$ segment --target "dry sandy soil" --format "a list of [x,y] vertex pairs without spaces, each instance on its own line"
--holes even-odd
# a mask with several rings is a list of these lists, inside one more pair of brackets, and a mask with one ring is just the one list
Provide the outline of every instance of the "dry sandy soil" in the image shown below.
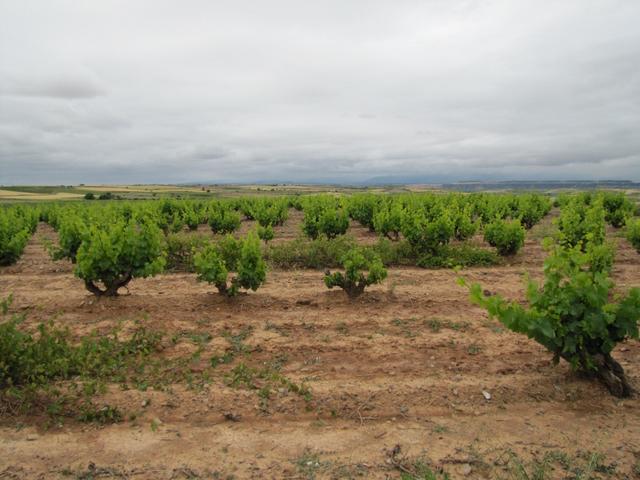
[[[638,478],[640,465],[640,401],[636,398],[621,400],[612,397],[597,383],[574,375],[565,363],[553,366],[550,354],[532,340],[504,330],[468,301],[468,293],[457,285],[453,271],[394,267],[383,285],[370,288],[360,299],[350,302],[341,291],[327,291],[319,271],[271,271],[265,287],[229,302],[188,274],[175,273],[132,282],[129,294],[112,299],[94,299],[85,290],[68,263],[51,261],[43,248],[42,235],[54,236],[49,227],[42,224],[17,265],[0,269],[0,293],[14,295],[13,311],[28,313],[27,327],[52,318],[78,335],[95,330],[107,332],[120,323],[129,326],[136,321],[181,341],[166,341],[162,355],[168,359],[191,354],[196,347],[188,339],[190,335],[208,333],[213,337],[192,367],[193,375],[210,372],[211,381],[195,389],[180,381],[163,389],[123,390],[114,385],[99,399],[137,416],[118,424],[101,427],[69,420],[47,428],[40,417],[0,418],[0,478],[400,478],[402,468],[414,469],[413,459],[424,456],[434,468],[442,467],[453,478],[533,478],[533,459],[555,458],[547,478],[586,478],[571,474],[571,469],[592,469],[592,478]],[[462,275],[510,298],[523,299],[523,272],[539,277],[544,255],[534,230],[522,252],[506,266],[465,270]],[[304,382],[312,390],[311,402],[285,389],[275,390],[266,407],[261,405],[256,390],[225,385],[224,377],[239,361],[256,367],[276,357],[283,362],[282,373],[296,383]],[[621,238],[614,275],[621,290],[640,285],[640,256]],[[245,342],[249,349],[231,364],[210,368],[208,358],[230,346],[222,334],[248,328],[252,330]],[[628,341],[613,352],[636,386],[640,387],[640,342]],[[397,445],[401,448],[395,465],[390,456]],[[518,476],[518,461],[530,476]]]

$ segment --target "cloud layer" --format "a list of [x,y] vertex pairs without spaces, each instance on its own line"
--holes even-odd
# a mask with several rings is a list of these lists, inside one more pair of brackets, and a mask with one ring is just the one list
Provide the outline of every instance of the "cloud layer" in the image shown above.
[[361,181],[375,176],[416,175],[455,179],[640,179],[640,7],[640,3],[617,0],[547,2],[499,0],[364,1],[166,1],[36,2],[5,0],[0,6],[0,184],[221,181]]

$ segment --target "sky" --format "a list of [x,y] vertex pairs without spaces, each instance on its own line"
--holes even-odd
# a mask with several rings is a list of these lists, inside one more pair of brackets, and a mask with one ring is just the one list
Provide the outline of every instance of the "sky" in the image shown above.
[[72,1],[0,0],[0,184],[155,183],[208,182],[364,182],[374,178],[414,178],[420,181],[535,179],[640,179],[640,2],[631,0],[494,0],[394,0],[250,1],[182,0]]

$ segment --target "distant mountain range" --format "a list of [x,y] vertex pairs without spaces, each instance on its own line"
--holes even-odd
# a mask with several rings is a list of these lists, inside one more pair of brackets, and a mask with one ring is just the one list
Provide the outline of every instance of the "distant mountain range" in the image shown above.
[[248,182],[189,182],[182,185],[217,185],[230,184],[283,185],[333,185],[358,187],[381,186],[422,185],[452,190],[465,191],[508,190],[537,190],[560,189],[640,189],[640,182],[624,180],[481,180],[459,181],[444,177],[405,176],[378,176],[363,181],[327,180],[299,181],[276,180]]

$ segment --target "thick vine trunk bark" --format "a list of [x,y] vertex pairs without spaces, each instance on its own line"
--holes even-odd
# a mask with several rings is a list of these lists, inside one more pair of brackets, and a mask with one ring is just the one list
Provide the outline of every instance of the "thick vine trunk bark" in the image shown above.
[[105,285],[105,289],[100,289],[93,281],[89,280],[85,280],[85,286],[89,292],[97,296],[117,296],[119,288],[124,287],[131,281],[132,277],[129,273],[127,275],[115,281],[109,285]]
[[346,287],[347,288],[343,287],[349,297],[349,298],[354,299],[358,297],[363,294],[365,289],[365,285],[363,284],[357,283],[359,284],[352,284]]
[[606,386],[612,395],[621,398],[629,397],[633,394],[634,390],[631,386],[627,378],[621,365],[616,360],[612,358],[610,354],[601,354],[593,357],[596,363],[597,368],[596,375],[599,380]]

